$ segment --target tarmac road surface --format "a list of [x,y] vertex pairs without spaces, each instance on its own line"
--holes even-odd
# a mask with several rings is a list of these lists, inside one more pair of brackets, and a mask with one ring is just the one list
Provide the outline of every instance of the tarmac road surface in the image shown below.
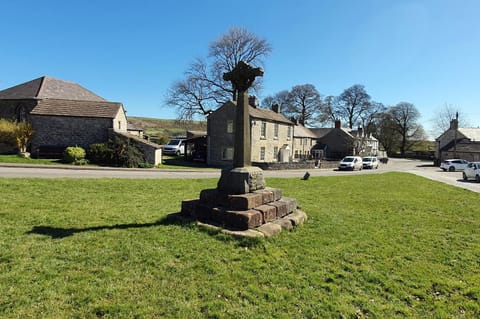
[[[135,169],[115,168],[85,167],[53,165],[33,165],[0,163],[0,177],[15,178],[122,178],[145,179],[163,179],[167,178],[186,179],[211,178],[219,178],[221,171],[218,169],[184,169],[180,170],[168,169]],[[463,182],[461,172],[444,172],[438,167],[433,167],[431,162],[401,159],[390,159],[388,164],[381,164],[378,169],[373,170],[351,171],[339,171],[335,169],[308,169],[310,176],[342,176],[356,174],[376,174],[394,171],[412,173],[433,180],[470,190],[476,192],[480,192],[480,184],[473,181]],[[286,178],[302,178],[307,170],[267,170],[263,172],[265,177]]]

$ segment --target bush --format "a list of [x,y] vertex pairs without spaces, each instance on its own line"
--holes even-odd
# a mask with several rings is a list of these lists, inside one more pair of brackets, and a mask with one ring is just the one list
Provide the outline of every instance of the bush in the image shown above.
[[114,165],[123,167],[127,167],[134,168],[139,167],[140,164],[145,162],[143,155],[139,149],[135,145],[131,143],[129,139],[125,139],[116,137],[111,141],[109,142],[109,146],[113,149],[112,158]]
[[34,134],[33,129],[30,123],[22,122],[17,122],[12,120],[4,119],[0,119],[0,142],[13,146],[16,146],[20,152],[26,152],[27,147],[31,140]]
[[88,159],[93,163],[100,165],[107,165],[123,167],[139,167],[144,165],[145,161],[143,155],[139,149],[126,138],[115,137],[115,138],[107,143],[97,144],[92,144],[89,149],[88,154]]
[[86,153],[84,149],[80,147],[76,146],[74,147],[68,147],[65,149],[63,158],[66,163],[72,163],[76,165],[81,165],[86,164],[86,160],[85,159]]
[[107,143],[98,143],[90,145],[90,146],[87,152],[87,157],[89,161],[95,164],[102,165],[112,165],[112,157],[113,151],[109,146]]

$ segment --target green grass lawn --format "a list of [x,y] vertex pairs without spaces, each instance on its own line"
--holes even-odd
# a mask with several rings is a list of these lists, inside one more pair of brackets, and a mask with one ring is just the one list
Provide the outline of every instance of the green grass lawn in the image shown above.
[[166,215],[179,210],[181,200],[197,198],[201,189],[215,187],[217,179],[198,180],[32,179],[0,179],[0,318],[476,318],[480,317],[480,221],[479,194],[407,174],[389,173],[340,177],[312,177],[305,182],[298,179],[267,179],[268,186],[282,188],[285,196],[295,197],[309,217],[306,224],[266,240],[240,240],[198,228],[192,224],[177,224],[166,219]]
[[26,158],[13,154],[15,155],[0,155],[0,163],[12,163],[33,164],[57,164],[61,163],[61,161],[56,159],[38,159]]

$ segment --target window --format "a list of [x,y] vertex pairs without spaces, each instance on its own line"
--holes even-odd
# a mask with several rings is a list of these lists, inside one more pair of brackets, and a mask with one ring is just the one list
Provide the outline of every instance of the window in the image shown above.
[[118,121],[118,129],[121,130],[121,121]]
[[234,120],[227,120],[227,133],[233,133],[233,127],[234,129],[233,121]]
[[289,140],[291,138],[292,132],[292,127],[290,126],[288,126],[287,137]]
[[266,122],[264,121],[262,121],[261,126],[261,138],[266,138]]
[[274,155],[274,160],[275,162],[278,158],[278,146],[275,146],[274,148],[274,152],[273,157]]
[[233,156],[234,150],[232,147],[227,147],[222,150],[222,160],[233,160]]
[[274,128],[274,138],[277,139],[278,139],[279,129],[279,124],[277,123],[275,123]]
[[261,147],[260,152],[260,160],[263,160],[261,161],[265,160],[265,147]]

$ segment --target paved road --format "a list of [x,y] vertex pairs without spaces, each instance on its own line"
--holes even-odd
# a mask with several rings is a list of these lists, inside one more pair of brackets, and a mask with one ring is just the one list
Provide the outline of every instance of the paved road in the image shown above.
[[[90,168],[70,166],[23,165],[7,164],[0,163],[0,177],[25,178],[137,178],[141,179],[190,178],[220,178],[220,170],[215,169],[203,170],[188,170],[136,169],[108,168]],[[466,182],[462,181],[462,172],[444,172],[437,167],[431,166],[431,162],[425,162],[412,160],[398,159],[390,159],[388,164],[380,166],[378,170],[346,171],[339,171],[332,169],[312,169],[307,171],[313,176],[342,176],[356,174],[374,174],[383,173],[391,171],[408,172],[434,180],[470,190],[476,192],[480,192],[480,184],[472,181]],[[264,171],[265,177],[294,178],[301,178],[305,174],[306,170],[282,170],[280,171]]]

